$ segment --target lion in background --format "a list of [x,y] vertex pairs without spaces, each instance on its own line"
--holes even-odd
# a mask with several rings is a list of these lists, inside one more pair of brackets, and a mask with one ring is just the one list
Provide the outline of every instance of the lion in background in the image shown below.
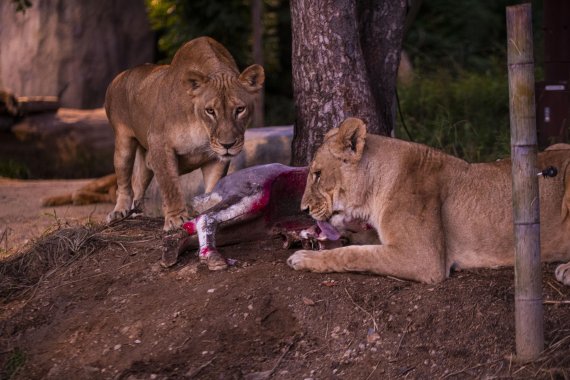
[[41,200],[41,207],[47,207],[58,206],[70,204],[77,205],[83,205],[95,203],[114,203],[116,200],[116,174],[110,174],[90,181],[75,191],[51,197],[46,197]]
[[[350,118],[327,133],[310,166],[307,182],[301,205],[317,220],[362,219],[376,228],[381,245],[350,246],[317,252],[304,250],[298,251],[287,260],[293,269],[320,272],[361,271],[393,276],[428,283],[436,283],[444,280],[454,268],[483,268],[514,265],[514,242],[512,206],[511,160],[488,163],[472,164],[427,146],[386,137],[367,134],[364,121],[354,118]],[[541,260],[551,262],[570,260],[570,190],[569,177],[570,149],[555,149],[538,154],[538,167],[556,166],[559,172],[557,177],[540,179]],[[556,279],[570,286],[570,262],[556,267]]]
[[200,37],[184,44],[176,53],[170,65],[143,65],[123,72],[116,77],[108,87],[105,100],[105,107],[109,121],[115,132],[114,166],[117,179],[117,196],[115,208],[107,217],[108,222],[123,218],[135,210],[139,213],[143,208],[144,193],[154,175],[163,198],[165,220],[164,229],[171,230],[180,226],[191,217],[192,211],[187,209],[180,184],[179,175],[201,168],[206,192],[211,191],[219,179],[226,175],[231,158],[240,153],[244,144],[244,133],[252,117],[255,102],[262,88],[265,79],[263,67],[253,64],[240,73],[232,56],[221,44],[208,37]]

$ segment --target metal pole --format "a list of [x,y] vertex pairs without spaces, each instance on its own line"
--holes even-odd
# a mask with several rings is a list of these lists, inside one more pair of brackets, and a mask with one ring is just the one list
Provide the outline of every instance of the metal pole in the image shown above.
[[531,6],[529,3],[507,7],[506,17],[507,25],[509,92],[513,194],[513,211],[515,243],[515,314],[516,348],[517,360],[528,361],[538,358],[544,347],[542,289],[540,254],[540,222],[537,168],[537,141],[534,88],[534,69]]

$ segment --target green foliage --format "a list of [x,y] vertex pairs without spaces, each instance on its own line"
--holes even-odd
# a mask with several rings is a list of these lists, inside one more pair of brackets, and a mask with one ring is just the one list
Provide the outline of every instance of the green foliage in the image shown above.
[[[420,10],[411,27],[404,43],[404,48],[413,58],[414,63],[425,69],[435,69],[439,67],[448,66],[465,70],[473,70],[481,72],[492,68],[497,58],[501,60],[506,59],[506,19],[505,12],[506,6],[521,3],[515,0],[430,0],[422,2]],[[542,57],[543,42],[542,27],[542,1],[532,0],[533,16],[533,28],[535,53],[536,57]]]
[[[210,36],[224,45],[230,52],[241,69],[253,63],[252,52],[251,0],[230,0],[226,1],[200,0],[189,1],[183,0],[146,0],[147,8],[151,25],[158,35],[159,60],[163,62],[169,62],[179,47],[189,40],[201,36]],[[264,66],[266,73],[265,96],[265,111],[266,125],[289,124],[293,121],[292,81],[291,70],[291,44],[290,21],[288,2],[284,0],[264,0],[263,24]]]
[[[471,162],[492,160],[509,156],[510,142],[507,65],[506,60],[506,30],[505,7],[520,2],[513,0],[431,0],[422,2],[420,10],[404,42],[404,48],[410,56],[414,66],[415,78],[412,84],[407,87],[400,85],[399,92],[402,114],[413,140],[438,148]],[[535,56],[542,57],[543,44],[542,27],[542,1],[532,0]],[[408,138],[400,120],[397,120],[396,134],[402,138]],[[540,65],[541,59],[536,59],[537,65],[535,76],[538,81],[543,75]]]
[[17,161],[10,159],[5,160],[0,160],[0,177],[14,178],[21,179],[26,179],[30,178],[30,174],[29,170],[27,166]]
[[[401,86],[398,90],[403,118],[413,140],[432,146],[471,162],[489,161],[508,156],[510,147],[508,101],[508,88],[506,70],[498,67],[490,71],[482,73],[461,70],[456,74],[452,74],[447,68],[424,74],[418,74],[416,79],[409,87]],[[409,138],[398,119],[396,133],[399,138]]]

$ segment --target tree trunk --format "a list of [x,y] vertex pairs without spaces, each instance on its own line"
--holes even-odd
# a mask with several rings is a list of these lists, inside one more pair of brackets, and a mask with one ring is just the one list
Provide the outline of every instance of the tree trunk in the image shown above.
[[296,111],[295,133],[293,143],[293,165],[306,165],[311,160],[316,149],[321,143],[325,133],[349,116],[355,116],[365,120],[369,132],[388,135],[392,128],[394,117],[395,84],[405,22],[406,1],[374,0],[324,0],[320,1],[292,0],[291,5],[293,40],[292,52],[293,80]]

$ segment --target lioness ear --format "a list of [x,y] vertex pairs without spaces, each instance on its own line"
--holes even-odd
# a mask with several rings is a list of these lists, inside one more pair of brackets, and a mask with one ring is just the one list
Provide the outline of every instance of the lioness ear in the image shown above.
[[366,127],[363,121],[357,118],[347,118],[339,127],[335,137],[331,151],[338,157],[344,160],[354,163],[358,162],[361,159],[365,143],[366,133]]
[[245,69],[239,76],[239,81],[245,86],[248,91],[253,92],[257,92],[261,89],[263,85],[265,80],[265,76],[263,67],[257,64],[254,64]]
[[184,74],[183,81],[184,86],[187,88],[187,92],[191,95],[197,95],[203,88],[208,79],[207,77],[199,72],[193,70],[189,70]]

